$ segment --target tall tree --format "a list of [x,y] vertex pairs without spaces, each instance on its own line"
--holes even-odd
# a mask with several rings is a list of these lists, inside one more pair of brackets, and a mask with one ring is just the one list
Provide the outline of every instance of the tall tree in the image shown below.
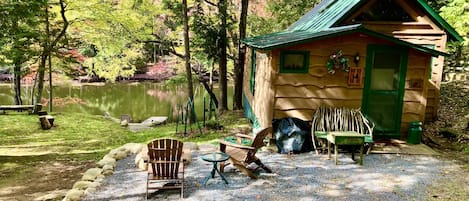
[[192,73],[190,61],[190,57],[189,36],[188,16],[187,1],[187,0],[183,0],[183,7],[182,11],[183,19],[184,33],[184,37],[185,57],[184,55],[186,71],[187,83],[188,91],[190,100],[194,101],[193,87],[192,78]]
[[[48,14],[45,15],[46,19],[46,31],[47,33],[43,40],[42,45],[41,43],[42,48],[42,52],[40,58],[40,62],[38,67],[37,92],[34,99],[34,103],[35,107],[34,110],[36,113],[39,109],[36,105],[42,102],[41,101],[44,85],[44,79],[45,75],[46,63],[48,59],[51,55],[52,50],[54,49],[60,40],[62,40],[66,33],[69,24],[65,14],[66,10],[66,4],[63,0],[59,0],[58,4],[60,8],[59,12],[61,17],[61,25],[59,29],[57,34],[53,34],[49,29],[50,25],[49,16]],[[47,3],[45,11],[48,12],[49,3],[48,5]]]
[[[245,61],[246,49],[245,45],[240,42],[238,44],[238,58],[236,61],[234,70],[235,72],[235,87],[233,101],[233,109],[238,109],[238,110],[243,108],[242,101],[243,78],[244,69]],[[239,24],[239,41],[243,40],[246,36],[247,11],[248,10],[249,2],[248,0],[241,0],[241,10]]]
[[227,34],[226,30],[227,26],[227,4],[226,0],[219,0],[217,5],[221,22],[220,24],[218,46],[219,66],[220,78],[219,83],[220,81],[220,100],[219,111],[222,112],[228,110],[227,97],[228,93],[227,92]]
[[14,75],[13,79],[14,97],[15,104],[20,105],[23,103],[21,96],[21,82],[23,70],[22,69],[28,61],[30,61],[37,56],[39,50],[35,48],[40,36],[38,28],[41,22],[39,17],[43,15],[42,10],[46,2],[45,0],[37,1],[38,0],[20,1],[12,0],[10,1],[0,1],[0,29],[2,30],[0,33],[0,63],[9,66],[13,66],[13,71]]

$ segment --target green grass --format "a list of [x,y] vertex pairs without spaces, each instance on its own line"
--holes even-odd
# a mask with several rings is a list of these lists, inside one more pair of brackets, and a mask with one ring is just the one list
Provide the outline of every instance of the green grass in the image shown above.
[[[5,184],[0,186],[8,185],[8,181],[15,179],[26,172],[32,172],[34,168],[38,168],[37,165],[44,162],[64,161],[87,161],[91,160],[95,161],[99,160],[112,149],[116,148],[130,142],[139,143],[146,143],[153,139],[164,137],[169,137],[179,139],[186,142],[209,142],[227,135],[226,133],[228,129],[222,132],[210,130],[200,134],[196,125],[192,126],[193,131],[197,131],[190,135],[184,136],[181,134],[176,134],[176,124],[168,124],[156,127],[152,129],[134,133],[116,123],[101,116],[96,116],[78,113],[58,113],[52,114],[55,119],[53,128],[49,130],[42,130],[37,115],[29,115],[22,113],[16,113],[12,112],[6,115],[0,115],[0,182]],[[240,120],[239,114],[229,113],[224,116],[220,122],[227,128],[234,128],[246,124],[247,120]],[[179,129],[180,131],[184,128],[180,125]]]

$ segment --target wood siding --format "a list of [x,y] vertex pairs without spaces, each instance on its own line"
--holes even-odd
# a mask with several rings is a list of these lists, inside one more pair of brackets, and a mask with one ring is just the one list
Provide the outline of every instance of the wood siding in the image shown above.
[[[360,60],[357,67],[365,68],[367,46],[370,44],[376,44],[393,45],[386,41],[362,34],[353,34],[351,35],[331,38],[287,48],[272,51],[273,88],[274,94],[273,111],[274,109],[273,118],[294,117],[302,119],[306,121],[311,121],[313,112],[321,105],[325,105],[337,107],[360,108],[362,103],[363,86],[349,86],[347,82],[348,77],[348,73],[338,69],[334,75],[327,74],[326,62],[331,54],[340,49],[349,60],[349,65],[354,67],[353,56],[359,52]],[[426,89],[428,85],[429,68],[431,56],[414,50],[410,49],[408,53],[408,65],[406,75],[406,89],[404,97],[402,124],[403,130],[401,131],[406,131],[410,122],[415,121],[423,121],[426,111],[425,107],[427,103],[426,97],[427,95]],[[310,52],[310,58],[309,72],[304,74],[290,73],[279,73],[280,64],[279,59],[281,50],[306,50]]]
[[[367,43],[386,43],[383,41],[368,41],[371,37],[360,34],[354,34],[349,36],[337,37],[304,44],[288,48],[273,51],[273,68],[275,76],[274,83],[275,98],[274,105],[274,118],[293,117],[299,118],[307,121],[311,121],[314,111],[321,105],[325,105],[339,107],[346,106],[344,107],[360,108],[363,94],[363,86],[349,86],[347,82],[349,74],[338,69],[334,75],[328,74],[326,65],[330,55],[339,49],[343,52],[344,56],[349,59],[349,65],[354,66],[353,57],[356,53],[360,54],[361,58],[358,66],[364,67],[366,59]],[[305,74],[285,73],[279,73],[280,64],[278,59],[282,50],[305,50],[310,52],[309,64],[309,72]]]
[[253,112],[256,116],[257,119],[260,126],[264,128],[271,127],[273,112],[273,94],[271,77],[271,66],[270,68],[271,61],[270,52],[256,51],[256,70],[255,77],[254,94],[251,93],[249,82],[251,74],[252,67],[250,49],[248,49],[249,54],[247,54],[246,59],[246,64],[244,75],[243,87],[243,91],[252,108]]
[[[416,22],[375,22],[377,21],[369,22],[359,22],[369,29],[377,31],[400,39],[412,43],[422,45],[433,45],[435,50],[444,52],[446,48],[447,34],[439,27],[421,10],[415,9],[419,7],[412,2],[402,0],[397,0],[397,2]],[[432,63],[428,63],[432,70],[431,74],[431,78],[428,89],[428,94],[432,94],[429,99],[426,110],[425,119],[427,121],[432,121],[436,119],[439,102],[439,91],[441,82],[444,63],[444,56],[440,56],[437,58],[433,58]],[[352,19],[368,8],[368,6],[377,0],[371,0],[354,14],[344,21],[344,24],[348,24],[352,23]]]

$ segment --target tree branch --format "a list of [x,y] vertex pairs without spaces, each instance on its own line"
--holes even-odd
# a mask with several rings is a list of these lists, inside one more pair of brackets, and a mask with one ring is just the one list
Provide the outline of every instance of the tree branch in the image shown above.
[[205,0],[203,1],[212,6],[216,6],[215,7],[218,5],[214,3],[207,0]]
[[65,34],[68,27],[69,23],[65,15],[66,7],[65,3],[64,5],[64,0],[60,0],[59,2],[61,9],[60,11],[61,17],[63,21],[63,26],[60,32],[57,36],[51,43],[49,46],[49,49],[52,49]]

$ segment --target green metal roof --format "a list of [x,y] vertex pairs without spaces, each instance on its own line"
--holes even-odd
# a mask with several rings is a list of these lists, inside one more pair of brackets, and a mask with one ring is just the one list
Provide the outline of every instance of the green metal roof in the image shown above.
[[329,36],[329,37],[334,36],[337,34],[357,29],[357,28],[362,26],[360,25],[352,25],[350,26],[344,26],[325,30],[316,32],[304,31],[285,31],[268,34],[244,39],[243,42],[249,46],[259,49],[272,49],[284,46],[289,46],[302,43],[309,41],[315,40]]
[[[365,29],[359,25],[339,26],[335,26],[367,2],[366,0],[324,0],[284,31],[248,38],[244,39],[242,42],[250,46],[260,49],[271,49],[283,46],[287,46],[326,37],[329,35],[346,34],[347,32],[360,30],[363,32],[373,33],[374,36],[395,42],[399,44],[403,43],[407,46],[420,50],[420,46],[405,42],[395,38],[391,37],[369,30]],[[440,16],[423,0],[415,0],[428,14],[437,24],[448,32],[451,39],[462,41],[462,37]],[[424,52],[434,52],[427,48]],[[439,55],[444,55],[447,53],[438,52]]]
[[365,28],[361,25],[351,25],[345,26],[332,28],[321,31],[316,32],[304,31],[286,31],[273,33],[271,34],[254,37],[244,39],[243,42],[249,46],[257,49],[268,50],[300,44],[317,40],[339,36],[344,35],[355,33],[363,33],[374,37],[383,39],[394,43],[400,45],[412,48],[422,52],[430,54],[433,56],[437,56],[441,55],[448,56],[447,53],[442,52],[411,43],[374,31]]
[[287,30],[290,31],[309,31],[314,32],[319,31],[330,28],[336,23],[344,16],[348,14],[354,8],[360,3],[360,0],[324,0],[319,4],[317,5],[311,10],[297,21],[290,26]]

